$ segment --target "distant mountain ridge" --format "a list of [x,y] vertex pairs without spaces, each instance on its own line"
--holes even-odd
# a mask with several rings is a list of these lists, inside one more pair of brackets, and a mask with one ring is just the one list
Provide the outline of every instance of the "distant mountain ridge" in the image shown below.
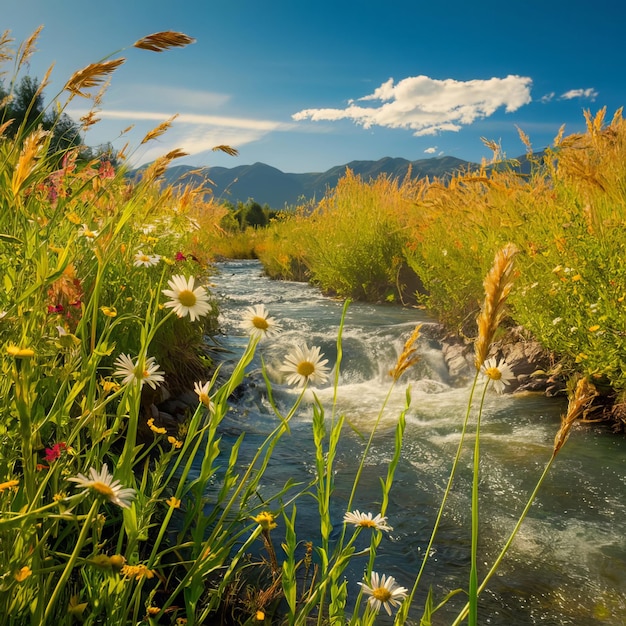
[[239,201],[245,202],[252,199],[262,205],[266,204],[275,209],[281,209],[299,204],[314,198],[321,199],[329,188],[334,188],[340,178],[344,176],[348,168],[367,181],[384,174],[401,179],[407,175],[410,166],[412,178],[435,177],[446,177],[457,171],[477,167],[477,164],[449,156],[442,156],[413,161],[402,158],[385,157],[377,161],[353,161],[344,165],[335,166],[322,173],[285,173],[274,167],[258,162],[251,165],[236,166],[232,168],[218,167],[199,168],[192,166],[180,165],[170,166],[166,171],[164,177],[169,185],[188,184],[193,186],[204,185],[212,189],[214,197],[229,201],[235,204]]

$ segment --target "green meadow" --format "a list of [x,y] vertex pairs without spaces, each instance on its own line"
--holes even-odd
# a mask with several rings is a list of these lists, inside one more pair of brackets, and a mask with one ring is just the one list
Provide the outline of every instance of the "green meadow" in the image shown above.
[[[459,418],[460,441],[431,537],[433,543],[463,449],[472,453],[471,566],[448,597],[430,597],[419,610],[422,626],[436,623],[437,608],[459,592],[468,599],[453,624],[478,624],[479,597],[505,555],[574,422],[593,412],[617,429],[623,426],[626,270],[622,261],[626,242],[626,127],[619,111],[608,121],[604,111],[587,115],[587,133],[558,137],[526,176],[501,163],[494,143],[494,164],[444,180],[362,180],[349,172],[320,202],[277,215],[261,228],[235,222],[230,208],[211,198],[209,189],[163,186],[161,176],[182,151],[167,152],[136,176],[129,176],[130,147],[120,153],[87,149],[75,132],[96,123],[102,92],[111,74],[124,63],[123,51],[74,73],[48,106],[42,100],[50,76],[37,83],[23,79],[39,33],[17,46],[5,32],[0,40],[0,59],[6,68],[0,93],[0,344],[2,368],[0,406],[0,625],[145,624],[372,624],[388,613],[396,624],[406,624],[430,551],[407,588],[376,568],[377,550],[388,527],[387,510],[411,398],[407,388],[405,410],[398,415],[391,461],[381,467],[380,510],[365,513],[350,509],[379,422],[375,423],[358,464],[340,537],[331,539],[334,463],[345,420],[334,404],[325,407],[313,393],[312,439],[315,445],[311,483],[285,501],[289,484],[262,502],[256,495],[274,450],[311,388],[329,380],[337,387],[341,356],[340,329],[334,375],[317,347],[286,354],[282,370],[288,383],[301,390],[293,406],[283,414],[273,401],[271,382],[266,375],[267,395],[277,424],[249,464],[238,461],[244,431],[232,446],[222,442],[220,425],[260,341],[270,341],[281,325],[263,305],[247,311],[241,323],[250,331],[248,344],[231,374],[224,377],[205,339],[217,329],[218,308],[210,289],[213,260],[258,256],[270,277],[309,281],[337,297],[419,306],[474,344],[476,373],[465,416]],[[486,387],[503,388],[509,374],[506,365],[491,358],[490,347],[512,326],[521,326],[554,354],[553,371],[569,381],[570,405],[555,436],[553,452],[499,556],[484,577],[478,576],[480,420]],[[299,538],[298,498],[314,498],[319,515],[319,544],[305,546]],[[168,31],[135,41],[134,47],[159,53],[191,42],[184,34]],[[417,326],[389,377],[390,391],[416,361]],[[344,573],[352,557],[367,555],[366,575],[358,591],[348,590]],[[186,395],[194,399],[179,420],[164,420],[156,405]],[[76,98],[86,99],[93,109],[74,126],[63,111]],[[147,134],[142,143],[152,142],[168,129],[168,121]],[[249,554],[260,545],[267,559],[251,563]],[[281,544],[272,538],[278,524],[285,535]],[[228,145],[214,149],[236,154]],[[365,536],[368,548],[356,550]],[[531,154],[530,139],[520,133]]]

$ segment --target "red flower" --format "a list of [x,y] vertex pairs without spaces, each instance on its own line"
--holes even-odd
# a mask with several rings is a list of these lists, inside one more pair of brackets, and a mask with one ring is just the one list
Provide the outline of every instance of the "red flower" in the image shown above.
[[177,252],[175,256],[175,260],[178,261],[182,261],[186,260],[185,254],[184,256],[182,253],[183,252]]
[[52,448],[46,448],[44,458],[47,462],[51,462],[60,459],[61,453],[67,449],[66,443],[62,442],[53,444]]
[[49,314],[63,312],[64,308],[61,304],[57,304],[59,305],[48,305],[47,309]]

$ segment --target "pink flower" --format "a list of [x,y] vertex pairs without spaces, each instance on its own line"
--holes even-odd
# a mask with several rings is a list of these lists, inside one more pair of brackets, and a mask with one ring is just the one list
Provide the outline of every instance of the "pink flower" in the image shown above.
[[67,449],[67,445],[63,442],[53,444],[52,448],[46,448],[44,458],[47,462],[51,462],[60,459],[61,453]]
[[183,255],[180,251],[176,253],[175,258],[176,261],[182,261],[186,260],[186,258],[184,254]]

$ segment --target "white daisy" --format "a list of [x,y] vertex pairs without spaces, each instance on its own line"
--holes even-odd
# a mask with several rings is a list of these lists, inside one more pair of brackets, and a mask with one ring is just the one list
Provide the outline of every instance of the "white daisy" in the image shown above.
[[292,353],[287,356],[281,370],[287,374],[286,380],[288,384],[293,385],[303,386],[309,382],[316,384],[322,384],[326,382],[328,377],[327,359],[322,359],[323,354],[320,353],[320,348],[316,346],[309,349],[306,345],[301,347],[296,347]]
[[80,473],[75,477],[69,478],[68,481],[77,483],[78,486],[84,488],[84,492],[91,490],[102,496],[107,500],[123,508],[129,508],[136,495],[136,491],[131,488],[124,488],[118,480],[113,480],[113,476],[109,472],[106,462],[102,467],[101,471],[97,472],[94,468],[90,468],[88,477]]
[[210,382],[208,381],[203,384],[199,382],[194,382],[194,392],[198,395],[199,401],[211,411],[214,409],[214,405],[209,396],[210,386]]
[[488,359],[483,363],[482,370],[483,375],[492,380],[494,390],[498,393],[503,393],[505,387],[517,378],[504,360],[497,361],[493,357]]
[[363,513],[358,510],[351,512],[347,512],[344,516],[344,523],[352,524],[358,527],[374,528],[381,531],[391,531],[394,529],[387,524],[387,518],[379,514],[372,516],[372,513]]
[[156,266],[159,262],[161,258],[159,255],[150,255],[146,254],[139,250],[134,257],[134,266],[139,267],[143,266],[148,267]]
[[89,239],[94,239],[98,236],[99,232],[99,231],[90,229],[87,224],[82,224],[81,228],[79,230],[79,236],[83,236]]
[[280,328],[273,317],[270,317],[265,305],[261,304],[253,307],[248,307],[244,312],[244,318],[242,322],[243,328],[254,338],[261,339],[265,337],[270,337],[278,332]]
[[140,366],[138,358],[135,363],[128,354],[120,354],[115,361],[114,365],[118,368],[114,370],[113,375],[123,377],[122,384],[128,384],[133,381],[140,381],[142,387],[146,382],[152,389],[156,389],[157,385],[165,380],[163,372],[159,370],[159,366],[155,361],[154,357],[147,358],[143,367]]
[[386,612],[391,616],[391,607],[398,607],[406,597],[409,590],[396,584],[395,577],[383,575],[380,577],[376,572],[372,572],[370,585],[363,583],[358,583],[362,588],[364,593],[370,596],[367,601],[376,612],[380,611],[381,606],[385,608]]
[[175,275],[167,282],[171,289],[162,290],[163,294],[172,299],[164,304],[165,307],[172,308],[177,315],[181,318],[188,314],[192,322],[205,315],[211,310],[211,306],[206,288],[201,286],[194,288],[195,284],[195,280],[193,276],[189,277],[188,279],[181,275]]

